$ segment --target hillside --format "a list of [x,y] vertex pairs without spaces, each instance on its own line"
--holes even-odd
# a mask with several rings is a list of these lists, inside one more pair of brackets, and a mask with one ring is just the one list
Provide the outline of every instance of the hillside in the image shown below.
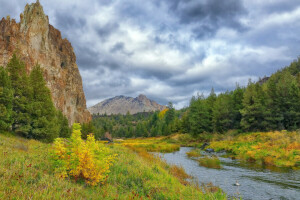
[[159,104],[154,101],[149,99],[144,95],[142,95],[142,94],[135,98],[123,96],[116,96],[116,97],[105,100],[87,109],[89,110],[91,114],[105,114],[105,113],[109,115],[114,114],[121,114],[125,115],[128,111],[130,114],[134,114],[142,112],[149,112],[153,111],[162,110],[166,108],[166,107]]
[[87,122],[91,119],[91,115],[86,109],[86,101],[82,85],[82,80],[76,62],[76,57],[71,44],[67,39],[63,39],[59,30],[55,29],[49,22],[48,16],[46,16],[40,3],[38,2],[29,5],[27,4],[24,11],[20,16],[20,23],[18,23],[13,19],[8,16],[0,20],[0,66],[6,66],[13,54],[16,53],[17,55],[26,65],[27,72],[30,72],[34,66],[38,63],[44,71],[44,77],[47,83],[48,88],[51,90],[52,98],[56,108],[63,112],[63,114],[69,119],[69,124],[73,124],[75,122]]

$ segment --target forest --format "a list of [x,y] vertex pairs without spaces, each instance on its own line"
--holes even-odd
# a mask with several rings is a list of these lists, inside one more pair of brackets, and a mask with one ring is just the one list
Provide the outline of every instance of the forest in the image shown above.
[[171,102],[168,104],[168,108],[162,111],[158,111],[153,113],[141,113],[134,115],[94,115],[92,123],[83,125],[83,133],[94,132],[97,139],[101,138],[105,132],[110,132],[115,137],[124,137],[128,138],[135,137],[145,137],[164,136],[179,132],[182,133],[189,133],[195,136],[204,133],[225,133],[231,130],[237,133],[248,132],[262,131],[287,130],[292,131],[300,128],[300,57],[288,66],[279,70],[268,78],[260,79],[256,82],[249,80],[247,87],[242,87],[236,84],[236,88],[232,91],[227,91],[217,95],[212,88],[210,95],[206,97],[202,94],[200,94],[191,98],[189,106],[179,110],[175,110]]

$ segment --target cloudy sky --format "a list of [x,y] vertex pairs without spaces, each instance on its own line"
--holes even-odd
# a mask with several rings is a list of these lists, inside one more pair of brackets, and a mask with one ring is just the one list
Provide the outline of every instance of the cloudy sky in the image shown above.
[[[83,85],[89,107],[104,99],[119,95],[125,95],[134,97],[141,93],[162,104],[172,101],[177,108],[187,106],[192,95],[199,93],[208,94],[213,86],[216,92],[234,89],[237,82],[243,86],[247,84],[249,78],[256,80],[260,77],[267,76],[290,63],[300,55],[300,0],[154,0],[53,0],[49,1],[40,0],[45,12],[49,17],[50,23],[60,30],[64,36],[72,43],[77,57],[77,61],[83,80]],[[0,0],[0,16],[9,15],[19,21],[19,14],[23,11],[25,4],[35,2],[31,0]]]

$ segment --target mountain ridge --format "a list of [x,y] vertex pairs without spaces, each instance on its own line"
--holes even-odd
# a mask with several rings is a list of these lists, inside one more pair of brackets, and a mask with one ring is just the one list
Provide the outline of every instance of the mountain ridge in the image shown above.
[[166,108],[166,106],[161,105],[154,101],[149,99],[145,96],[145,95],[141,94],[139,96],[135,98],[122,95],[119,95],[105,100],[100,102],[95,105],[88,108],[91,114],[106,114],[110,115],[115,114],[121,114],[125,115],[129,112],[130,114],[134,114],[142,112],[151,112],[159,110],[162,110]]

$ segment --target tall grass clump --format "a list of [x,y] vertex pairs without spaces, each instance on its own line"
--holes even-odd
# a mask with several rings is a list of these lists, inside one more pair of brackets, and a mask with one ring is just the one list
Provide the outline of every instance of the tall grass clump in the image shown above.
[[206,156],[204,157],[199,159],[199,164],[202,166],[209,168],[220,169],[221,167],[221,163],[218,157],[215,156],[211,157]]
[[110,168],[115,160],[117,155],[111,153],[109,149],[102,144],[96,142],[94,136],[91,134],[87,136],[87,140],[85,141],[81,139],[81,128],[80,124],[73,124],[73,132],[69,141],[61,138],[57,138],[54,143],[53,149],[53,153],[52,157],[55,171],[58,176],[63,178],[70,177],[74,178],[76,180],[83,180],[89,185],[94,186],[99,183],[103,184],[106,180],[110,172]]
[[192,149],[191,151],[187,152],[186,153],[187,156],[190,157],[201,157],[201,154],[200,149]]

